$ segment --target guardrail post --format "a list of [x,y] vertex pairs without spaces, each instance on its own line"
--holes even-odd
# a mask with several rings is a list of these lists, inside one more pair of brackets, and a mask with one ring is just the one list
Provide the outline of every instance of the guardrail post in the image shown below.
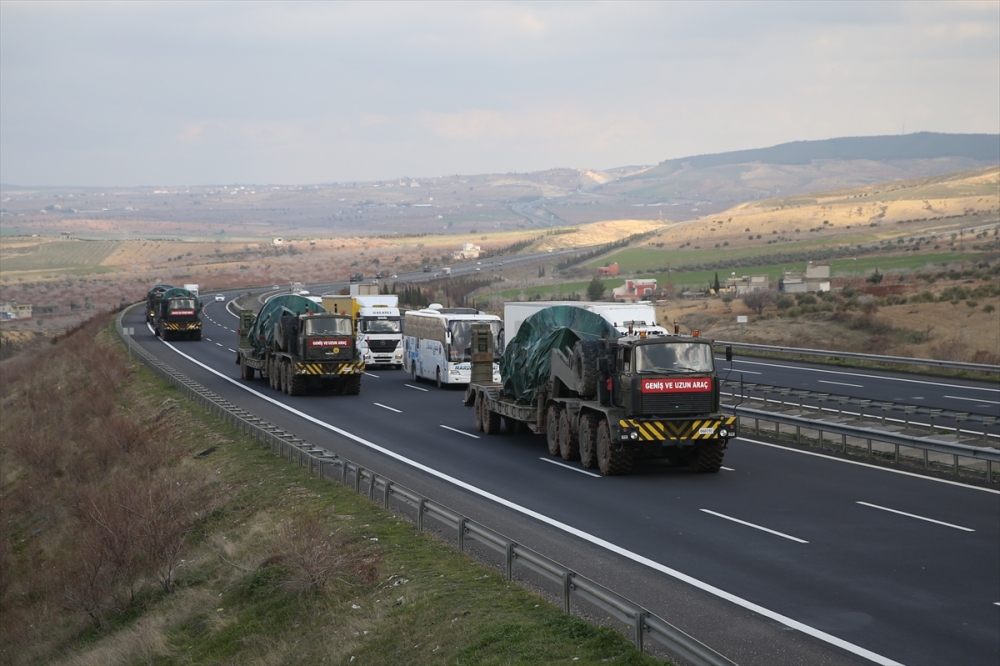
[[389,509],[389,505],[391,490],[391,484],[388,479],[384,479],[384,486],[383,507],[387,510]]
[[505,572],[505,577],[508,582],[512,579],[512,572],[514,543],[509,541],[506,543]]
[[355,485],[354,489],[356,494],[360,494],[361,479],[363,472],[363,468],[357,465],[355,473]]
[[423,520],[424,516],[426,499],[425,498],[421,498],[418,503],[417,508],[417,527],[418,531],[423,531]]
[[464,553],[465,539],[466,526],[467,518],[463,517],[459,517],[457,528],[458,534],[458,548],[460,553]]
[[646,612],[640,609],[635,615],[634,627],[635,633],[635,647],[641,654],[644,650],[643,640],[644,638],[644,631]]
[[369,477],[368,498],[370,502],[374,502],[374,493],[378,477],[372,472]]
[[564,572],[562,577],[563,589],[563,608],[565,613],[570,614],[570,598],[572,585],[571,582],[572,572],[567,571]]

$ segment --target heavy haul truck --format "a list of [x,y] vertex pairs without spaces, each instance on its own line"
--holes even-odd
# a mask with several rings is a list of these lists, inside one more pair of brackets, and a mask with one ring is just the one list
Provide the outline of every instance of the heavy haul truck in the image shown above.
[[660,457],[702,473],[719,471],[728,441],[737,435],[737,418],[720,413],[720,389],[711,340],[698,337],[671,335],[649,335],[644,331],[620,334],[598,315],[568,306],[558,306],[540,311],[526,320],[505,350],[501,362],[501,383],[493,382],[493,339],[489,327],[473,327],[472,379],[463,404],[474,409],[477,429],[487,434],[499,433],[502,421],[509,431],[545,434],[549,452],[568,461],[579,459],[585,468],[598,468],[603,475],[628,474],[637,458]]
[[253,380],[256,373],[268,380],[271,388],[293,395],[301,395],[311,388],[331,388],[343,394],[355,395],[360,392],[365,365],[357,351],[351,316],[327,312],[322,305],[302,296],[287,294],[270,299],[256,316],[250,309],[241,312],[237,358],[242,379]]
[[197,294],[185,289],[172,287],[168,285],[156,285],[147,295],[147,321],[153,328],[155,334],[165,341],[183,338],[194,340],[202,340],[202,323],[201,318],[202,304]]

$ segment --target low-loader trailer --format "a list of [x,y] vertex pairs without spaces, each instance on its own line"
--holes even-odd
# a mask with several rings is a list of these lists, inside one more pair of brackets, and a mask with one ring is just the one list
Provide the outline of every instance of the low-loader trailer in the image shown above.
[[[477,429],[487,434],[497,434],[503,421],[508,431],[545,434],[550,455],[558,455],[567,461],[579,459],[585,468],[598,468],[603,475],[627,474],[636,458],[660,457],[702,473],[719,471],[728,441],[737,434],[737,418],[720,413],[720,392],[711,341],[699,337],[631,335],[616,338],[580,339],[569,348],[552,347],[547,381],[535,389],[532,402],[525,404],[505,394],[505,385],[492,382],[493,364],[492,338],[486,326],[473,332],[472,380],[465,397],[465,406],[474,408]],[[511,365],[501,365],[502,374],[509,374]]]
[[255,373],[268,380],[271,388],[293,395],[302,395],[310,388],[332,388],[343,394],[355,395],[359,393],[365,366],[357,351],[350,315],[330,313],[314,301],[297,295],[287,294],[270,299],[256,316],[251,310],[242,310],[236,363],[240,365],[241,378],[248,381],[254,379]]

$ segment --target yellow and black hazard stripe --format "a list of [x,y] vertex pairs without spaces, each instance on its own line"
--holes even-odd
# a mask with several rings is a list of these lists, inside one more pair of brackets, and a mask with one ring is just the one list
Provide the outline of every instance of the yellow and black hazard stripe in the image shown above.
[[735,434],[737,420],[735,416],[727,416],[720,418],[673,421],[622,419],[618,422],[623,433],[634,431],[638,432],[638,439],[642,441],[687,440],[712,439],[720,436],[720,431],[724,430],[730,434]]
[[334,364],[313,362],[298,362],[295,366],[295,373],[298,374],[318,376],[325,375],[337,375],[360,374],[365,371],[365,364],[362,362],[355,362]]
[[161,325],[165,330],[178,331],[196,330],[201,328],[201,322],[165,322]]

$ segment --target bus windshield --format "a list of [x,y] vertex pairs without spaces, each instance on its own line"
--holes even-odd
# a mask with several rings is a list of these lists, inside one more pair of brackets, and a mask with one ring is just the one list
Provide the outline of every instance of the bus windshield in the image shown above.
[[669,373],[673,372],[686,373],[711,373],[714,368],[714,359],[711,345],[705,344],[681,343],[666,343],[662,344],[637,345],[635,349],[635,368],[637,373]]
[[450,322],[449,328],[452,338],[449,353],[449,362],[471,362],[472,352],[471,348],[472,342],[472,328],[473,324],[489,323],[494,339],[495,355],[502,354],[502,342],[500,338],[501,321],[483,321],[461,320]]
[[350,319],[345,317],[324,317],[314,316],[305,318],[305,333],[307,336],[326,335],[351,336],[353,331]]
[[399,318],[391,317],[383,318],[363,318],[360,323],[360,332],[376,334],[383,333],[399,333],[401,329]]

